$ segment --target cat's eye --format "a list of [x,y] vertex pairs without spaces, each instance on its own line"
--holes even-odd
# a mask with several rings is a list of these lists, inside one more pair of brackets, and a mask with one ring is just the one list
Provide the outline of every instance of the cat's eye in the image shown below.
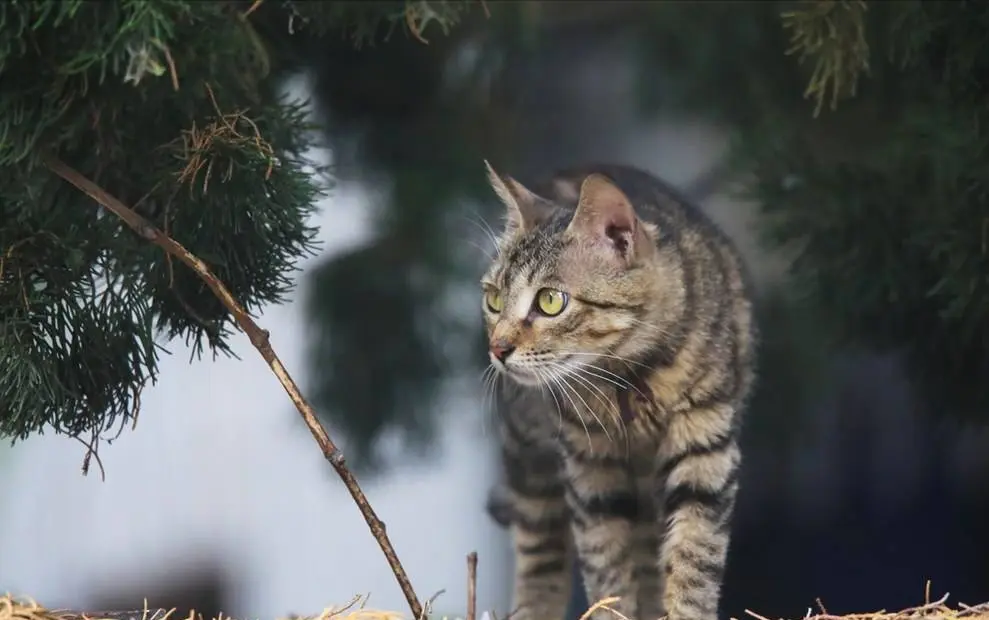
[[539,311],[543,314],[550,317],[558,315],[565,309],[568,301],[566,293],[552,288],[543,288],[538,293],[536,299],[536,304]]
[[489,311],[493,313],[500,313],[503,308],[503,299],[501,293],[495,290],[488,290],[485,294],[485,303]]

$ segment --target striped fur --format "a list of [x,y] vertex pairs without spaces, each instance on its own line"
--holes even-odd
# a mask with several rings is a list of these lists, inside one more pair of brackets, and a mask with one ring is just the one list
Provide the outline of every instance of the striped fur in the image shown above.
[[[511,528],[516,560],[513,606],[518,620],[562,619],[569,597],[571,562],[578,562],[590,602],[618,595],[615,609],[632,619],[716,620],[737,485],[739,419],[753,382],[756,337],[747,277],[741,259],[729,240],[714,224],[659,180],[630,167],[601,165],[565,171],[531,190],[488,167],[491,185],[507,208],[507,222],[494,259],[482,281],[486,301],[499,294],[497,308],[481,302],[493,351],[512,349],[503,362],[492,352],[505,481],[488,505],[493,516]],[[544,286],[567,294],[567,306],[556,316],[541,315],[534,300]]]

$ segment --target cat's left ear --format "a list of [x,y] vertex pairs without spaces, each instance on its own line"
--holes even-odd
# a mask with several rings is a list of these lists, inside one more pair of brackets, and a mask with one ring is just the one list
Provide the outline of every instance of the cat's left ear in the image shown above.
[[499,175],[493,168],[487,160],[484,161],[487,172],[489,182],[497,195],[507,208],[506,234],[512,235],[518,232],[528,232],[547,219],[552,211],[552,206],[511,177]]
[[636,258],[644,256],[654,247],[651,239],[638,217],[630,200],[624,192],[605,176],[598,174],[591,174],[581,183],[577,208],[569,225],[567,231],[604,248],[622,261],[626,265],[630,265]]

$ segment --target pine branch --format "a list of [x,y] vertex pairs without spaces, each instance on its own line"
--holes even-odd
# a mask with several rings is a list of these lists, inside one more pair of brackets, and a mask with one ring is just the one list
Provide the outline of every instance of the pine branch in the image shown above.
[[237,324],[245,333],[276,376],[288,394],[323,453],[344,483],[361,512],[368,526],[386,558],[407,600],[414,618],[422,618],[422,607],[402,565],[385,531],[385,525],[377,516],[352,473],[346,465],[343,454],[330,438],[309,404],[271,346],[268,331],[260,328],[203,261],[188,251],[180,244],[67,164],[51,154],[44,154],[41,159],[51,171],[74,186],[121,219],[142,238],[158,246],[196,272],[229,311]]
[[855,97],[860,75],[869,72],[869,48],[865,35],[865,14],[867,6],[864,0],[814,0],[802,3],[801,8],[781,13],[783,27],[790,32],[791,45],[786,51],[787,55],[797,54],[800,63],[810,59],[814,61],[814,69],[804,94],[806,98],[813,97],[817,100],[813,116],[818,117],[830,88],[831,94],[830,107],[832,111],[836,109],[839,97]]

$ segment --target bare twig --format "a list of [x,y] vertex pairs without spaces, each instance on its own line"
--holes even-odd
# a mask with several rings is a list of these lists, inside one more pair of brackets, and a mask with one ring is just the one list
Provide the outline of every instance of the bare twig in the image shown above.
[[84,456],[81,470],[83,475],[87,476],[89,471],[91,458],[95,456],[97,464],[100,470],[101,475],[101,479],[104,483],[106,479],[105,473],[105,469],[98,453],[99,438],[94,430],[91,442],[87,443],[77,436],[74,438],[79,442],[83,444],[87,450]]
[[194,270],[229,311],[237,324],[265,360],[288,394],[323,453],[344,483],[361,512],[368,526],[383,552],[407,600],[414,618],[422,617],[422,608],[402,565],[385,531],[385,524],[378,518],[352,473],[346,465],[343,454],[330,438],[309,404],[271,346],[268,332],[260,328],[203,261],[194,255],[173,239],[74,169],[53,155],[46,154],[41,157],[48,168],[120,218],[141,237],[156,245]]
[[241,16],[245,18],[249,16],[261,5],[264,0],[255,0],[252,4]]
[[467,596],[467,615],[466,620],[476,620],[476,598],[477,568],[478,556],[476,551],[472,551],[467,555],[468,573]]
[[603,609],[611,613],[622,620],[629,620],[609,606],[611,604],[619,601],[620,597],[615,596],[602,599],[592,604],[584,613],[579,620],[587,620],[599,609]]

